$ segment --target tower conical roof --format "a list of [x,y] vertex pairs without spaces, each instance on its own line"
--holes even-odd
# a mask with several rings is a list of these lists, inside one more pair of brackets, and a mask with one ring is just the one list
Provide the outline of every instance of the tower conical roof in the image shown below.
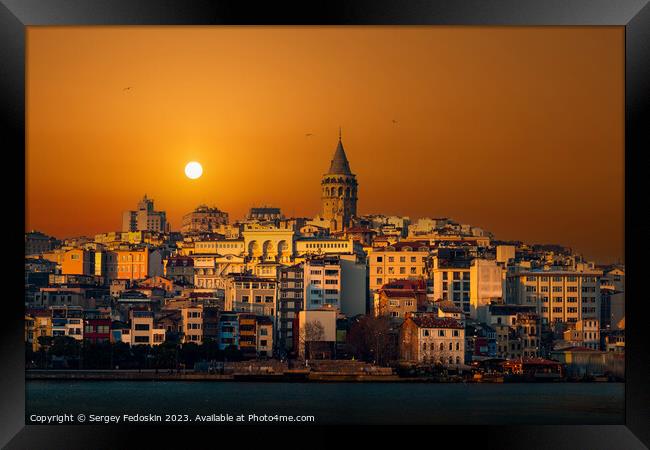
[[343,146],[340,136],[339,139],[338,144],[336,149],[329,169],[328,174],[339,174],[352,175],[352,173]]

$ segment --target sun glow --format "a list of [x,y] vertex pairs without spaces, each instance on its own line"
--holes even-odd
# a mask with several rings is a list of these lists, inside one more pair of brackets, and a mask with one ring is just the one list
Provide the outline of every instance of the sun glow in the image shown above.
[[203,170],[201,164],[197,162],[193,161],[188,163],[185,167],[185,173],[188,178],[193,179],[197,179],[201,177]]

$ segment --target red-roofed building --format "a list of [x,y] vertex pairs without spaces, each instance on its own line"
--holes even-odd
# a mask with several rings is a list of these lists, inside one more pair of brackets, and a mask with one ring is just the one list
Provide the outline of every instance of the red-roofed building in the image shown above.
[[426,292],[426,283],[424,279],[405,279],[403,280],[396,280],[381,287],[378,292],[374,294],[373,310],[375,316],[388,316],[399,321],[403,320],[410,314],[419,311],[425,311],[427,299]]
[[434,313],[421,313],[407,317],[400,329],[400,356],[402,360],[415,361],[422,363],[440,364],[452,368],[458,368],[464,365],[465,341],[465,329],[457,319],[437,317]]
[[415,291],[402,289],[395,290],[389,289],[383,289],[375,294],[374,314],[376,317],[381,316],[388,316],[393,320],[399,322],[403,321],[409,314],[417,311],[417,297]]

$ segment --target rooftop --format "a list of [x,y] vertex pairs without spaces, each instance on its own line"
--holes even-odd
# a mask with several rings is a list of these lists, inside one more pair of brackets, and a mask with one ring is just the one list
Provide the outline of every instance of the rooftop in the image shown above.
[[449,318],[441,318],[430,315],[422,315],[420,316],[411,317],[411,320],[420,328],[449,328],[462,329],[460,322],[455,319]]
[[340,135],[338,144],[331,162],[328,174],[335,174],[352,175],[349,163],[342,143]]
[[455,305],[452,301],[446,300],[442,300],[434,303],[435,306],[444,312],[455,313],[463,313],[462,309]]
[[387,297],[392,298],[415,298],[416,293],[414,290],[402,289],[382,289],[382,293]]
[[391,290],[426,290],[426,282],[422,279],[403,279],[399,280],[395,280],[382,286],[381,289],[384,290],[390,289]]

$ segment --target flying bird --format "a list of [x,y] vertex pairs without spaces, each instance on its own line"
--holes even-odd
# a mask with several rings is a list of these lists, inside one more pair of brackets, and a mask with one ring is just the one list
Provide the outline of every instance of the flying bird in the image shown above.
[[394,119],[392,119],[392,123],[395,124],[399,123]]
[[128,86],[130,87],[126,87],[122,90],[124,91],[128,91],[132,89],[132,87]]
[[312,133],[308,133],[304,135],[307,137],[309,137],[313,135]]

